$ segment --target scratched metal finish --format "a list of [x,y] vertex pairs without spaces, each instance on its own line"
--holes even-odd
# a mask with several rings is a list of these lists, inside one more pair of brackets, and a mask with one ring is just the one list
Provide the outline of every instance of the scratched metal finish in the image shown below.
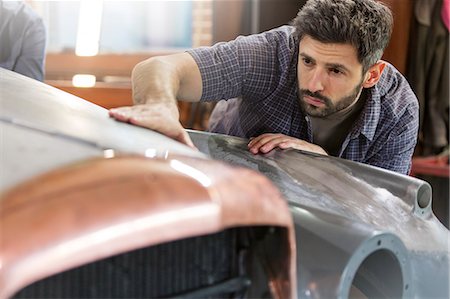
[[[374,231],[387,232],[399,237],[408,250],[412,274],[412,287],[417,298],[439,297],[449,298],[449,262],[450,258],[449,241],[449,231],[440,223],[431,210],[431,188],[428,183],[417,179],[370,166],[341,159],[292,150],[276,150],[264,155],[254,155],[247,150],[247,140],[228,136],[191,131],[190,135],[199,150],[214,159],[225,161],[230,164],[248,167],[264,174],[274,182],[288,201],[295,216],[295,207],[305,210],[317,210],[346,219],[353,223],[356,231],[359,224],[370,228]],[[299,263],[306,257],[302,255],[302,244],[298,244],[299,248]],[[301,295],[306,290],[298,290]],[[341,243],[348,242],[345,238]]]
[[201,155],[185,146],[156,132],[128,124],[115,121],[109,117],[106,109],[55,88],[13,72],[0,68],[0,122],[13,124],[21,127],[43,132],[49,135],[59,136],[64,139],[70,139],[102,149],[113,149],[119,151],[144,155],[148,150],[155,155],[162,155],[169,149],[174,153],[200,157]]
[[0,122],[0,132],[2,143],[0,147],[0,163],[2,170],[0,173],[0,193],[7,189],[41,174],[72,163],[95,157],[102,157],[104,153],[102,150],[89,144],[82,143],[69,139],[60,138],[37,131],[32,130],[11,124]]

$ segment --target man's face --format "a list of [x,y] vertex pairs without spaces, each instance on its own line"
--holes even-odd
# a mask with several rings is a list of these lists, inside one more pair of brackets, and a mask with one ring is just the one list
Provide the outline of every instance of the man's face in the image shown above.
[[300,42],[298,68],[297,72],[299,88],[299,101],[302,108],[308,115],[318,117],[324,117],[348,107],[358,99],[361,92],[364,79],[362,75],[362,67],[357,58],[356,50],[353,46],[346,44],[328,44],[317,41],[306,35]]

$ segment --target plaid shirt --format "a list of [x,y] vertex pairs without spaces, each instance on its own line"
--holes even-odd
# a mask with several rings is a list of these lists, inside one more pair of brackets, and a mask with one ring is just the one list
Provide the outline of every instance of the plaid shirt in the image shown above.
[[[293,27],[284,26],[261,34],[238,38],[230,42],[217,44],[212,47],[199,48],[188,51],[198,64],[203,82],[202,101],[213,101],[233,99],[224,104],[220,102],[217,108],[220,119],[216,119],[212,116],[210,127],[216,132],[247,138],[265,133],[281,133],[314,143],[308,116],[303,113],[299,106],[298,97],[297,63],[298,59],[298,43],[293,35]],[[405,174],[409,173],[412,155],[417,141],[419,110],[417,99],[405,78],[392,65],[388,64],[377,84],[368,90],[368,97],[361,113],[350,130],[340,149],[339,157],[380,167]]]

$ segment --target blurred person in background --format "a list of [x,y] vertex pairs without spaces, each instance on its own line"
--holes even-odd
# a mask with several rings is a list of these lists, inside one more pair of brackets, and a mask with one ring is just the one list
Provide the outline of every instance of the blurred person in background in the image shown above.
[[42,18],[27,4],[21,1],[6,1],[0,0],[0,67],[16,72],[40,81],[44,81],[44,68],[46,41],[46,30]]

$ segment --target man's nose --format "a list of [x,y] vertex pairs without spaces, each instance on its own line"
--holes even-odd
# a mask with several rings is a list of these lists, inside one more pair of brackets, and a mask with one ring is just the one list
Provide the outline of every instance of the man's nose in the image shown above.
[[312,73],[308,83],[308,89],[312,92],[314,92],[323,91],[324,87],[324,72],[319,69],[317,69],[312,72]]

